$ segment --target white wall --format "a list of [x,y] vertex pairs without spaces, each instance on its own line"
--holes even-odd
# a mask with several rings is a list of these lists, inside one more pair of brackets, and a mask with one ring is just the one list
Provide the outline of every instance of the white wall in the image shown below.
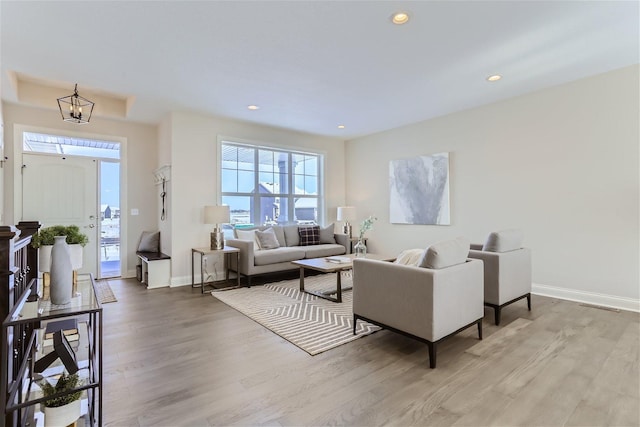
[[[217,142],[219,136],[269,145],[311,150],[325,153],[326,157],[325,183],[326,187],[325,197],[326,205],[325,217],[328,223],[335,221],[337,206],[343,203],[345,198],[344,188],[344,141],[248,123],[187,113],[172,113],[171,118],[171,166],[172,172],[170,221],[172,230],[171,246],[172,266],[172,285],[183,285],[191,282],[191,247],[208,247],[211,225],[204,224],[203,211],[205,205],[215,204],[219,200],[217,167],[218,163]],[[220,265],[217,272],[221,272]]]
[[[640,293],[639,270],[639,82],[639,69],[636,65],[523,96],[347,142],[347,202],[356,206],[361,219],[371,213],[380,219],[368,235],[371,250],[397,253],[406,248],[424,247],[436,241],[460,235],[468,236],[474,242],[483,242],[490,231],[518,226],[525,232],[525,245],[533,250],[533,281],[538,292],[638,310]],[[397,225],[389,224],[389,194],[388,171],[390,160],[431,154],[450,151],[451,226]]]
[[[155,126],[105,119],[94,116],[89,124],[80,126],[62,121],[58,111],[20,106],[15,104],[3,103],[5,154],[9,159],[4,169],[5,183],[5,216],[3,223],[10,225],[20,221],[21,207],[14,206],[14,191],[21,191],[21,184],[14,181],[14,163],[20,164],[21,159],[14,155],[14,125],[25,125],[31,127],[58,130],[60,134],[75,132],[87,133],[97,136],[101,135],[126,138],[126,160],[121,161],[122,169],[121,173],[125,187],[121,194],[122,231],[126,240],[121,246],[122,259],[125,275],[134,276],[137,261],[135,253],[140,235],[143,230],[152,230],[158,227],[156,213],[158,204],[156,199],[153,172],[157,165],[157,131]],[[139,215],[131,216],[129,211],[133,208],[139,209]]]

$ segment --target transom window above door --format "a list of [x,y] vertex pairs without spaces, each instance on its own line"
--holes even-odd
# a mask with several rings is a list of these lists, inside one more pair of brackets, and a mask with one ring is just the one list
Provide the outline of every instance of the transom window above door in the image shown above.
[[117,142],[69,137],[29,132],[23,132],[23,152],[29,152],[51,154],[60,154],[113,159],[120,159],[120,144]]

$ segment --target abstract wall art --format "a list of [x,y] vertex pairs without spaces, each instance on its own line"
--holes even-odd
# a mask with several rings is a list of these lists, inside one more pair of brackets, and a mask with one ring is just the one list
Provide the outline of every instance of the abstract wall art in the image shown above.
[[439,153],[431,155],[390,161],[389,175],[390,181],[390,222],[404,224],[425,224],[450,225],[449,190],[449,153]]

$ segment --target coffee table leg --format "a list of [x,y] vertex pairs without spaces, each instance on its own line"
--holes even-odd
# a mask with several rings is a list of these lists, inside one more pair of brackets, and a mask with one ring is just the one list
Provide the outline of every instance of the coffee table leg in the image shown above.
[[304,268],[302,267],[300,267],[300,291],[303,292],[304,292]]
[[337,276],[337,292],[336,299],[338,303],[341,303],[342,302],[341,293],[341,272],[340,270],[336,272]]

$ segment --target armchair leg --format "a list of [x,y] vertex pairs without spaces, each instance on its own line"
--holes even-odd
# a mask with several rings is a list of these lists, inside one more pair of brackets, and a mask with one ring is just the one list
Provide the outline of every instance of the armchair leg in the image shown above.
[[428,347],[429,355],[430,368],[433,369],[436,367],[436,343],[434,342],[427,342]]
[[483,339],[482,330],[482,319],[479,319],[477,323],[478,332],[479,338],[479,340],[481,340]]
[[527,297],[528,312],[529,311],[531,311],[531,295],[529,292],[526,297]]
[[356,335],[357,318],[355,314],[353,316],[353,335]]
[[498,326],[500,324],[501,316],[501,307],[497,306],[495,308],[494,306],[494,310],[495,324]]

